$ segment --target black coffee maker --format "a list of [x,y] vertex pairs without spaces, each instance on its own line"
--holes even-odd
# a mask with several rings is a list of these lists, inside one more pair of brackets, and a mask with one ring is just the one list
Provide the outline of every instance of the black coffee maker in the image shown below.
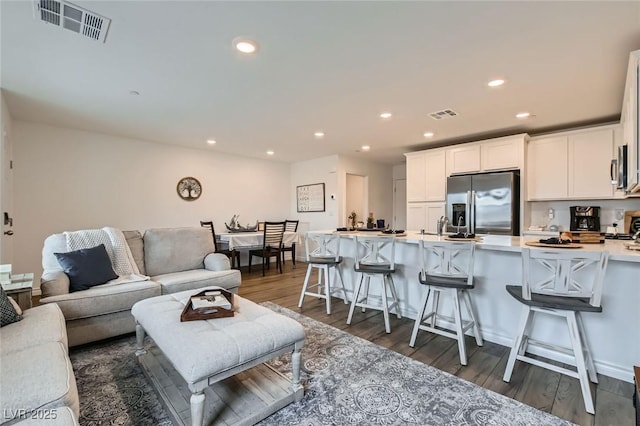
[[570,206],[570,212],[571,216],[570,229],[572,231],[593,231],[600,232],[600,226],[599,213],[600,207],[596,206]]

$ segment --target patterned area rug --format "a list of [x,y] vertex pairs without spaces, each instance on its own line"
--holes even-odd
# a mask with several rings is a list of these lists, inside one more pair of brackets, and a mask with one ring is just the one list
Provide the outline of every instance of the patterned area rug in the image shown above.
[[[305,396],[299,403],[291,404],[263,421],[260,425],[408,425],[570,425],[571,423],[558,418],[357,337],[266,301],[264,306],[298,321],[305,327],[306,340],[303,352],[303,379],[305,383]],[[134,353],[135,339],[132,335],[119,339],[70,350],[80,396],[81,425],[171,425],[171,421],[137,363]],[[285,355],[269,363],[273,368],[290,377],[290,355]],[[147,345],[154,344],[147,338]]]

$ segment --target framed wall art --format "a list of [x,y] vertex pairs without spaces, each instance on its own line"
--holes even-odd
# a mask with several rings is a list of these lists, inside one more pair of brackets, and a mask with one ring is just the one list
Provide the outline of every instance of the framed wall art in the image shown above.
[[301,213],[306,212],[325,212],[325,183],[318,183],[316,184],[302,185],[296,187],[297,212]]

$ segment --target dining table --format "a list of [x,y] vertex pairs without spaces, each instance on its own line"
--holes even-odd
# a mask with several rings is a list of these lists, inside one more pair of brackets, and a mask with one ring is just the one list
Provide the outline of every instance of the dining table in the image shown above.
[[[229,250],[243,250],[254,248],[261,248],[263,245],[263,241],[264,235],[262,231],[255,232],[244,232],[222,233],[218,234],[219,241],[228,243]],[[298,242],[298,232],[285,231],[283,235],[283,245],[289,245],[292,243]]]

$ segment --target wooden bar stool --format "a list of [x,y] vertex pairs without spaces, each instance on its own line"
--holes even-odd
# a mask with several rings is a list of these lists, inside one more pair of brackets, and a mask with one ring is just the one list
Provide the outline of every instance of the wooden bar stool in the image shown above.
[[[299,301],[298,307],[301,309],[305,296],[311,296],[326,299],[326,314],[331,314],[331,299],[332,293],[336,290],[341,290],[344,299],[344,303],[348,304],[341,267],[343,258],[339,255],[340,247],[340,234],[333,234],[307,233],[305,237],[306,259],[308,266],[304,282]],[[309,281],[313,268],[318,269],[318,282],[310,286]],[[337,274],[340,278],[340,288],[332,288],[330,273],[331,268],[334,272],[333,283],[336,279]],[[310,287],[316,287],[318,292],[312,292],[308,291]]]
[[[366,307],[383,311],[386,332],[390,334],[389,310],[394,309],[398,318],[402,319],[396,290],[393,282],[392,275],[395,271],[395,252],[396,236],[363,236],[355,235],[355,272],[361,274],[360,279],[356,284],[346,324],[350,324],[356,307],[361,307],[364,313]],[[370,279],[375,276],[381,277],[381,305],[372,305],[368,303]],[[390,255],[387,259],[382,253],[385,247],[389,247]],[[364,280],[363,298],[359,298]],[[387,302],[390,296],[393,303]],[[364,250],[364,255],[360,255]]]
[[[473,276],[475,245],[473,241],[454,242],[440,241],[435,242],[421,241],[419,247],[422,269],[419,275],[419,282],[427,287],[420,304],[419,312],[414,325],[409,345],[414,348],[417,335],[419,330],[424,330],[457,340],[461,365],[467,365],[467,360],[465,340],[465,332],[471,328],[478,346],[483,346],[483,341],[468,291],[474,288]],[[449,294],[453,301],[453,317],[438,315],[440,293]],[[438,318],[454,325],[453,332],[438,325]],[[462,319],[461,304],[465,305],[468,320]],[[426,310],[432,291],[431,306],[431,311],[425,315]]]
[[[516,360],[522,361],[579,379],[587,413],[595,414],[594,404],[589,383],[589,379],[594,383],[598,383],[595,367],[587,341],[580,312],[602,312],[601,300],[603,281],[608,261],[608,251],[581,251],[537,249],[523,248],[522,253],[523,270],[521,286],[506,285],[507,292],[523,305],[522,314],[503,378],[506,383],[510,381]],[[534,313],[539,313],[565,318],[569,330],[571,349],[530,338]],[[566,355],[573,355],[575,370],[561,367],[540,359],[527,356],[528,346],[540,347]]]

